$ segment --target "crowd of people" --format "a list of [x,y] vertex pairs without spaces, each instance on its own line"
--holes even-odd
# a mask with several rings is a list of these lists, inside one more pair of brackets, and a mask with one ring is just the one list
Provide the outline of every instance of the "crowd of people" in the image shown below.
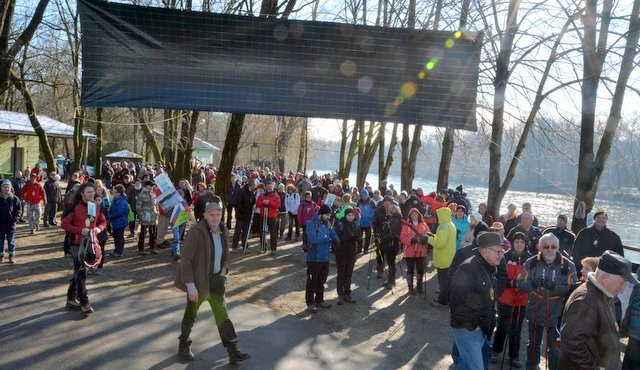
[[[626,283],[637,284],[617,233],[607,227],[608,216],[604,210],[595,211],[592,224],[575,235],[567,226],[567,215],[559,214],[554,225],[541,228],[530,203],[507,206],[508,212],[494,219],[483,202],[474,208],[462,186],[427,193],[421,188],[397,191],[383,179],[375,190],[368,182],[361,189],[332,174],[283,173],[265,168],[238,165],[226,183],[216,182],[216,169],[212,165],[194,166],[191,179],[175,179],[177,192],[192,209],[195,223],[173,225],[156,200],[154,178],[165,171],[161,163],[142,167],[133,163],[105,162],[101,179],[94,179],[77,170],[71,174],[63,197],[57,173],[47,174],[38,168],[14,174],[13,180],[3,180],[0,202],[0,263],[4,258],[4,239],[8,245],[9,263],[16,263],[15,224],[28,222],[31,235],[43,227],[57,226],[56,213],[62,210],[60,226],[66,233],[63,252],[74,259],[74,274],[69,284],[66,307],[92,313],[85,284],[87,274],[102,275],[105,257],[116,259],[125,256],[125,230],[131,239],[137,236],[138,255],[157,254],[157,248],[171,247],[173,260],[180,261],[175,286],[187,292],[187,303],[182,322],[178,354],[183,361],[193,360],[189,337],[199,306],[207,299],[214,314],[216,325],[231,362],[244,361],[251,356],[239,350],[237,336],[224,306],[228,253],[247,252],[249,238],[260,236],[263,244],[256,251],[278,254],[278,243],[300,241],[307,260],[306,305],[310,314],[332,307],[323,296],[333,254],[337,268],[336,288],[339,305],[358,302],[352,295],[352,275],[358,255],[368,255],[375,264],[375,273],[385,289],[393,290],[397,283],[398,255],[406,265],[406,282],[409,295],[425,294],[425,276],[430,254],[439,286],[430,304],[437,309],[449,309],[453,339],[452,356],[457,369],[487,369],[489,362],[507,361],[512,368],[538,369],[542,353],[549,369],[600,368],[640,369],[640,292],[636,287],[626,308],[615,297],[625,289]],[[623,364],[620,360],[619,324],[630,337]],[[526,358],[520,359],[520,344],[525,318],[528,324]],[[114,246],[112,253],[104,249],[110,237]],[[226,203],[215,192],[225,187]],[[164,241],[169,230],[173,240]]]

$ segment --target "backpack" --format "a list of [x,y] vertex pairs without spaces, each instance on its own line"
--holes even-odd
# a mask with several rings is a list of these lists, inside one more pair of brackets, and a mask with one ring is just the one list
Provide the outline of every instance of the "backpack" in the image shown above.
[[127,203],[128,211],[128,222],[132,222],[135,221],[135,214],[133,212],[129,203]]

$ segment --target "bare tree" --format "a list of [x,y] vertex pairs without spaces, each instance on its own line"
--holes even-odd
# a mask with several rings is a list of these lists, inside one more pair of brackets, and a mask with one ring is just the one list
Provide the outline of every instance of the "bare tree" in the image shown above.
[[[586,225],[586,214],[592,209],[600,180],[616,134],[628,81],[636,63],[634,59],[637,55],[638,42],[640,34],[640,0],[634,0],[629,20],[628,29],[626,33],[626,43],[604,132],[597,148],[597,152],[594,157],[594,132],[598,85],[602,80],[603,67],[608,53],[608,41],[613,1],[607,0],[603,2],[602,10],[598,11],[598,0],[587,0],[582,20],[584,27],[584,34],[582,38],[583,60],[584,66],[582,88],[582,109],[580,150],[574,209],[578,209],[580,204],[584,202],[585,213],[574,212],[572,223],[572,229],[577,232]],[[600,25],[598,34],[598,14],[600,14]]]

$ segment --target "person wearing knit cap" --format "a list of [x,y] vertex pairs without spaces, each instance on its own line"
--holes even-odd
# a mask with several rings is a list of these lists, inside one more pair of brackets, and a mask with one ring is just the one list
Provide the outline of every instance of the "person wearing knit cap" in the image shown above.
[[364,234],[364,239],[362,239],[358,246],[358,253],[368,253],[371,244],[372,226],[373,220],[376,210],[376,205],[370,197],[369,193],[364,187],[360,193],[360,198],[356,206],[360,209],[360,219],[359,221],[361,230]]
[[454,215],[452,221],[455,226],[457,231],[456,246],[456,250],[458,250],[462,247],[461,243],[470,227],[470,222],[468,217],[466,216],[465,211],[466,211],[465,206],[456,204],[454,211],[453,209]]
[[307,265],[307,279],[305,293],[305,301],[310,313],[316,313],[318,308],[329,308],[332,306],[324,301],[324,286],[328,277],[331,243],[339,248],[340,239],[336,232],[331,226],[329,222],[332,213],[331,209],[328,205],[323,204],[316,215],[306,225],[306,230],[308,238]]
[[[607,250],[611,250],[624,257],[624,249],[620,238],[617,233],[608,228],[607,229],[608,215],[603,209],[597,209],[594,215],[594,222],[591,226],[584,228],[577,233],[573,248],[573,260],[577,267],[582,259],[589,256],[598,257]],[[577,277],[581,277],[580,272]]]
[[484,224],[481,216],[478,212],[474,212],[469,215],[469,226],[466,231],[460,243],[461,247],[472,244],[474,240],[477,233],[474,232],[476,227],[479,223],[483,223],[486,227],[485,231],[488,230],[488,225]]
[[14,263],[15,245],[15,236],[16,224],[19,218],[21,209],[20,200],[17,196],[13,194],[11,182],[6,179],[2,181],[0,199],[0,262],[2,262],[4,258],[4,240],[7,241],[9,260],[10,263]]
[[187,300],[181,324],[181,332],[179,338],[178,357],[181,362],[194,361],[194,353],[189,349],[192,342],[190,335],[201,304],[206,301],[209,303],[222,344],[228,352],[230,364],[234,364],[252,358],[249,354],[240,350],[234,326],[228,315],[225,304],[225,295],[228,270],[228,230],[222,219],[223,215],[223,206],[216,202],[210,202],[205,205],[204,216],[197,224],[189,229],[184,238],[184,246],[181,256],[181,261],[178,265],[174,286],[185,292]]
[[355,213],[353,208],[349,207],[344,210],[344,217],[335,223],[335,229],[340,239],[340,246],[335,248],[335,256],[337,271],[336,285],[338,297],[338,305],[342,305],[342,302],[353,303],[357,301],[351,297],[351,285],[352,275],[356,259],[358,246],[362,239],[362,235],[358,221],[355,218]]
[[463,262],[457,270],[451,283],[450,302],[450,323],[454,341],[454,353],[457,349],[458,354],[454,358],[454,364],[457,369],[482,369],[486,368],[483,356],[483,347],[492,333],[494,325],[495,316],[496,282],[495,275],[498,267],[504,255],[504,251],[500,245],[500,239],[498,234],[493,232],[484,232],[478,236],[476,249],[474,255]]

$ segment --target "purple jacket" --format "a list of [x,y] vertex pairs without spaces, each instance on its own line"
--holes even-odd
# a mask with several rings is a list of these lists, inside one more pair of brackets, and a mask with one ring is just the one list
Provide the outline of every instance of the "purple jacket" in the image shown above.
[[297,219],[299,225],[306,225],[307,222],[311,220],[314,215],[317,211],[318,207],[315,203],[311,201],[303,200],[300,204],[297,211]]

